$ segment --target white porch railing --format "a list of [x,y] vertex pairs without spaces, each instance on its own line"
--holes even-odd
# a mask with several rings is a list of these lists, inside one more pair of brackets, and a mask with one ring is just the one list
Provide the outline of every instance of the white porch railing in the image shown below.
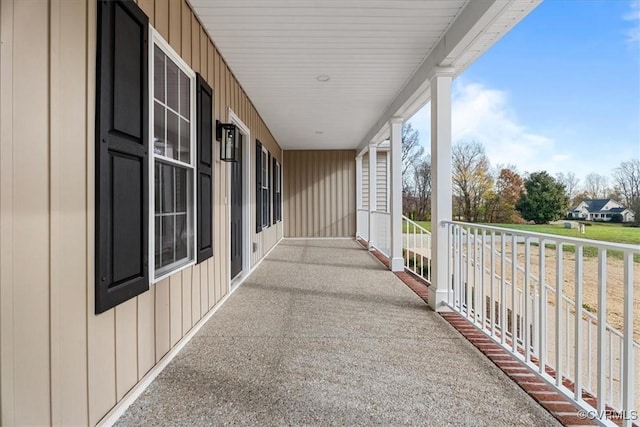
[[369,211],[365,209],[357,209],[357,237],[360,237],[366,241],[370,240],[369,239]]
[[[450,308],[460,313],[486,334],[522,360],[553,386],[572,399],[603,425],[616,425],[606,415],[609,408],[622,417],[623,424],[628,426],[639,417],[640,397],[633,394],[640,388],[640,369],[633,369],[640,358],[640,344],[634,341],[634,256],[640,255],[640,248],[635,246],[519,231],[466,223],[446,222],[442,225],[448,228],[450,256],[447,271],[452,280],[447,301]],[[583,390],[597,397],[597,405],[593,407],[583,399]],[[598,255],[585,263],[584,248],[596,248]],[[594,307],[585,301],[585,291],[595,300]],[[622,319],[618,330],[610,324],[613,318]],[[609,250],[622,255],[622,260],[612,258]]]
[[373,241],[373,246],[386,256],[390,258],[391,250],[391,214],[386,212],[374,211],[372,214],[374,219],[375,229],[375,235]]
[[403,215],[402,220],[402,245],[403,251],[404,267],[419,276],[423,278],[430,283],[431,281],[431,233],[421,226]]

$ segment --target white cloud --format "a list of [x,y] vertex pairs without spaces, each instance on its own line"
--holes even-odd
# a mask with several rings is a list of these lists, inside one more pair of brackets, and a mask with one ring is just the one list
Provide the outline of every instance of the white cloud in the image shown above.
[[453,141],[477,141],[483,144],[493,165],[500,164],[515,164],[520,167],[521,172],[528,171],[546,170],[553,173],[563,170],[562,164],[571,158],[571,154],[560,152],[553,139],[529,129],[525,125],[521,124],[510,107],[508,93],[504,91],[489,88],[477,83],[466,84],[462,81],[454,86],[453,94],[452,131]]
[[627,13],[622,16],[623,20],[632,22],[632,27],[626,31],[627,39],[628,42],[634,44],[636,47],[640,41],[640,1],[635,0],[630,3],[630,9]]
[[[452,135],[454,143],[460,141],[476,141],[482,143],[490,160],[492,165],[516,165],[521,173],[545,170],[553,175],[566,169],[568,164],[575,165],[576,160],[571,152],[565,152],[553,138],[529,128],[520,122],[510,106],[508,92],[490,88],[478,83],[467,83],[459,78],[453,85],[452,102]],[[418,129],[428,151],[430,110],[427,105],[410,120],[414,128]]]

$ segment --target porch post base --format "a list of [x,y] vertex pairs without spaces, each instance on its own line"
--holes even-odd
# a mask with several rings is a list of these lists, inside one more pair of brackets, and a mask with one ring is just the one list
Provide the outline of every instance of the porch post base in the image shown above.
[[450,312],[452,311],[446,303],[448,297],[448,293],[446,289],[437,289],[433,284],[427,288],[428,290],[428,304],[434,311],[439,312]]
[[394,272],[400,272],[404,271],[404,262],[403,258],[402,258],[394,257],[396,258],[391,258],[390,263],[391,271]]

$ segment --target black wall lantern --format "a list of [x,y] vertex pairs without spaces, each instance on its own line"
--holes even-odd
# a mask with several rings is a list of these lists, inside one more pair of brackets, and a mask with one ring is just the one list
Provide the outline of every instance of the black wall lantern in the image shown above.
[[239,140],[238,133],[238,129],[236,125],[229,123],[222,123],[216,120],[216,138],[220,143],[220,160],[228,162],[238,162],[238,146]]

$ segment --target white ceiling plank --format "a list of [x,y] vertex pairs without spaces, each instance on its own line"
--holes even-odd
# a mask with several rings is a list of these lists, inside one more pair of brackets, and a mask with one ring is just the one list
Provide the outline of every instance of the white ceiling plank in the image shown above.
[[427,19],[429,20],[428,28],[437,28],[450,22],[451,17],[438,17],[408,16],[399,17],[394,20],[389,17],[383,15],[379,16],[369,16],[365,15],[355,16],[338,15],[328,16],[292,16],[270,15],[263,16],[259,15],[247,15],[240,18],[227,17],[216,15],[198,15],[205,25],[220,23],[224,22],[226,26],[237,24],[254,24],[258,25],[271,24],[285,24],[289,23],[316,24],[321,25],[325,23],[335,24],[368,25],[373,28],[378,25],[394,22],[398,25],[418,26]]
[[[449,0],[397,0],[390,2],[387,0],[368,0],[363,2],[362,0],[325,0],[321,1],[309,0],[262,0],[259,4],[263,7],[300,8],[339,7],[362,7],[363,3],[369,8],[382,8],[386,9],[393,8],[404,9],[402,8],[443,9],[447,9],[456,8],[456,3]],[[252,8],[256,6],[256,2],[252,0],[190,0],[192,6],[200,8],[222,8],[237,7]]]

